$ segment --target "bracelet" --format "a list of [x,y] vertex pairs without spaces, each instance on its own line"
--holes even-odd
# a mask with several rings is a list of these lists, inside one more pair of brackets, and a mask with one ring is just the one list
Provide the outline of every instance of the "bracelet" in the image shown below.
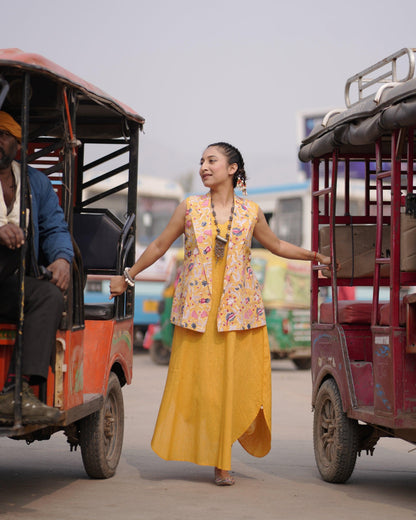
[[132,287],[135,285],[135,281],[131,276],[129,272],[129,268],[127,267],[126,266],[123,273],[125,282],[131,287]]

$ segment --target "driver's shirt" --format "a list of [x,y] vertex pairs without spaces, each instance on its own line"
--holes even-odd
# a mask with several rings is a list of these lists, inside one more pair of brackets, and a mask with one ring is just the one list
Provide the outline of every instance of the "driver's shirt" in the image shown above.
[[[10,223],[12,223],[18,226],[20,225],[20,213],[21,171],[21,167],[19,163],[13,160],[12,165],[12,171],[15,179],[16,187],[16,194],[14,203],[11,210],[8,214],[6,204],[4,198],[2,187],[0,182],[0,227]],[[26,217],[28,222],[29,216],[29,211],[27,208],[27,213]]]

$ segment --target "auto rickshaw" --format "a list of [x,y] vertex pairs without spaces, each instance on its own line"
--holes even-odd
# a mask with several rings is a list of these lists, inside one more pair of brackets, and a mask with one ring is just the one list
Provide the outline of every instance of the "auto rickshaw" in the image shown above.
[[[347,481],[355,467],[357,455],[363,451],[372,455],[380,437],[397,438],[416,443],[416,229],[415,152],[416,102],[415,49],[405,48],[347,79],[345,90],[346,107],[329,112],[301,144],[299,159],[312,162],[312,249],[333,256],[330,271],[314,264],[311,281],[312,377],[312,402],[314,410],[313,438],[316,463],[323,480],[336,483]],[[365,287],[373,290],[369,301],[350,300],[340,301],[338,293],[341,287]],[[363,204],[352,207],[349,196],[350,184],[361,179]],[[327,286],[331,291],[331,301],[319,304],[319,291]],[[339,208],[339,190],[345,194],[343,205]],[[382,288],[387,289],[387,298],[380,299]]]
[[[20,312],[18,323],[0,323],[0,386],[4,384],[12,349],[17,350],[14,424],[0,424],[0,435],[30,443],[36,440],[47,440],[56,431],[63,431],[72,450],[80,445],[85,472],[92,478],[109,478],[115,473],[122,449],[124,421],[122,387],[132,380],[134,288],[130,286],[125,294],[108,303],[84,306],[84,287],[88,274],[116,275],[134,262],[135,224],[139,132],[144,124],[143,118],[99,89],[41,56],[14,49],[0,50],[0,107],[14,117],[22,126],[22,150],[20,159],[22,172],[21,225],[26,226],[27,165],[32,165],[50,178],[58,196],[73,239],[75,257],[71,270],[71,283],[65,295],[65,308],[56,339],[55,367],[49,373],[47,384],[32,388],[40,400],[61,410],[61,420],[55,425],[22,425],[21,396],[22,385],[21,362],[21,342],[24,314]],[[105,198],[109,193],[105,188],[105,180],[116,176],[120,181],[113,192],[125,190],[125,219],[124,223],[106,209]],[[23,246],[18,271],[21,288],[21,311],[23,306],[25,262],[25,246]],[[85,191],[90,186],[103,187],[93,200],[85,198]],[[102,209],[88,207],[98,200],[102,201]]]

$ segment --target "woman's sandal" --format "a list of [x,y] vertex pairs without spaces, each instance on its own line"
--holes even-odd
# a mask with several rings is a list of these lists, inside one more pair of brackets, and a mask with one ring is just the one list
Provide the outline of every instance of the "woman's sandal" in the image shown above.
[[235,480],[229,473],[226,475],[222,475],[218,472],[216,467],[215,472],[215,479],[214,481],[217,486],[231,486],[235,484]]

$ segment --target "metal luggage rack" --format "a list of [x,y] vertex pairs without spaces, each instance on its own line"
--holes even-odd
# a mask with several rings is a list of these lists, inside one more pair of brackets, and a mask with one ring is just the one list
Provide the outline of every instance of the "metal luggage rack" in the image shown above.
[[[385,89],[391,88],[407,81],[413,78],[415,69],[415,58],[416,48],[404,48],[354,75],[347,80],[345,87],[345,91],[344,95],[347,108],[353,106],[365,98],[364,94],[365,90],[375,85],[381,85],[374,97],[374,102],[378,104]],[[402,56],[407,56],[408,60],[408,70],[406,75],[400,79],[398,77],[398,71],[397,62]],[[351,86],[356,84],[358,91],[358,100],[351,104],[350,96]],[[378,74],[373,76],[368,75],[378,72]]]

